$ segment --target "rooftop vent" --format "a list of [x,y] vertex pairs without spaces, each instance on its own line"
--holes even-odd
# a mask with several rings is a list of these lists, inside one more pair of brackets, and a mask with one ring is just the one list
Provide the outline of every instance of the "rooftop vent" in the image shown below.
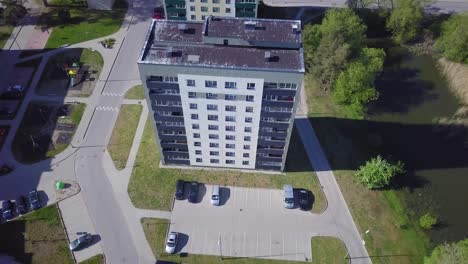
[[277,62],[279,61],[279,57],[277,56],[273,56],[270,51],[265,51],[264,58],[266,62]]
[[256,21],[245,21],[244,24],[246,29],[255,29],[256,25],[257,25]]
[[183,31],[187,29],[187,24],[183,23],[179,24],[178,25],[178,30],[179,30]]
[[293,33],[299,33],[300,31],[299,25],[298,24],[294,24],[292,25]]
[[166,56],[171,57],[172,57],[173,53],[173,48],[169,46],[167,48],[166,46],[165,52]]
[[200,58],[200,56],[198,55],[188,55],[187,60],[189,62],[194,63],[198,63]]

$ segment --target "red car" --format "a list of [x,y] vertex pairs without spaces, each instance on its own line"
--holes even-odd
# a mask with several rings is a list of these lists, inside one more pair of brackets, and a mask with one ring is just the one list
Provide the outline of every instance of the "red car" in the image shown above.
[[165,17],[164,12],[164,8],[162,7],[156,7],[155,9],[154,7],[153,17],[151,18],[156,19],[164,19]]

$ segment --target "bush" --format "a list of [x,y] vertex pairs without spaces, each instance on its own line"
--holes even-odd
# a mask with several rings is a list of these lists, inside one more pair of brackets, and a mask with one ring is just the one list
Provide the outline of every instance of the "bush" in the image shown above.
[[380,155],[368,161],[367,161],[365,165],[360,167],[356,174],[360,182],[365,186],[370,189],[376,189],[383,188],[389,185],[393,177],[397,174],[404,173],[404,165],[400,160],[396,164],[392,164],[380,156]]
[[427,230],[431,229],[438,223],[438,219],[436,217],[429,213],[426,214],[420,217],[419,221],[420,225],[422,228]]
[[443,23],[442,27],[442,31],[440,36],[436,42],[436,47],[442,52],[444,56],[451,60],[455,62],[468,63],[468,12],[451,16],[448,20]]
[[433,251],[430,257],[424,257],[424,264],[466,264],[468,257],[468,238],[457,243],[445,244],[437,246]]

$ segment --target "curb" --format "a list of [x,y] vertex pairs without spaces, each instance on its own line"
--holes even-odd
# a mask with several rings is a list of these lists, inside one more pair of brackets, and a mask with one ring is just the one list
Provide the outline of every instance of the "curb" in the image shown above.
[[[67,230],[64,223],[61,210],[59,206],[58,202],[55,203],[57,209],[59,213],[59,217],[62,224],[62,226],[64,230],[65,236],[66,234],[67,241],[70,241]],[[70,250],[72,257],[74,263],[77,263],[77,261],[73,252]],[[67,248],[68,250],[68,247]]]

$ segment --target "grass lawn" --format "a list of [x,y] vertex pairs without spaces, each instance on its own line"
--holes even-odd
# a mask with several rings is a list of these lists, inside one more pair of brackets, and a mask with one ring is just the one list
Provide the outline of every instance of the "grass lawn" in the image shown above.
[[276,188],[280,189],[285,184],[291,184],[295,187],[299,187],[309,189],[315,197],[315,201],[311,211],[315,212],[322,212],[326,206],[325,198],[320,188],[316,175],[312,172],[303,146],[298,137],[297,133],[293,130],[293,136],[291,140],[286,166],[286,171],[294,169],[296,172],[288,172],[284,175],[275,175],[256,173],[245,173],[237,171],[218,171],[169,169],[159,168],[160,157],[152,127],[151,122],[147,121],[145,129],[128,189],[128,191],[134,205],[138,208],[169,210],[171,209],[172,199],[175,188],[176,179],[193,180],[208,184],[217,184],[229,186],[238,186],[264,188]]
[[122,105],[120,109],[119,115],[116,123],[109,143],[108,148],[109,153],[112,158],[117,169],[121,170],[121,169],[125,168],[129,153],[134,140],[135,132],[137,128],[139,119],[142,111],[142,105]]
[[126,12],[126,9],[120,9],[107,11],[101,10],[94,10],[83,8],[70,8],[71,19],[65,24],[61,23],[58,17],[56,10],[52,10],[44,17],[43,21],[44,26],[53,27],[52,32],[46,44],[45,48],[56,48],[66,44],[74,44],[110,35],[118,31],[119,30]]
[[23,263],[40,264],[44,263],[53,264],[61,264],[74,263],[71,256],[64,230],[59,218],[58,210],[55,205],[51,205],[9,222],[0,225],[0,247],[2,252],[14,257],[16,261]]
[[[429,247],[429,239],[419,227],[417,221],[412,220],[402,203],[397,190],[373,191],[362,186],[355,178],[355,169],[336,169],[334,172],[348,206],[360,231],[369,229],[370,233],[365,236],[366,246],[371,256],[386,256],[373,258],[373,263],[396,263],[400,264],[421,263]],[[314,128],[332,168],[357,168],[365,160],[374,154],[369,146],[369,140],[366,127],[352,127],[353,122],[346,123],[347,116],[344,109],[332,103],[329,96],[323,94],[317,87],[313,85],[312,81],[308,76],[306,86],[308,98],[309,115],[313,124]],[[333,118],[340,118],[341,122],[336,122]]]
[[128,91],[125,96],[125,99],[137,99],[142,100],[140,99],[145,99],[144,91],[143,89],[143,85],[137,85],[128,90]]
[[46,2],[50,5],[57,5],[70,7],[71,6],[86,6],[86,1],[80,0],[49,0]]
[[344,259],[347,255],[347,251],[345,245],[341,240],[331,237],[313,237],[311,241],[312,245],[312,251],[313,263],[336,264],[343,264],[350,263],[349,259]]
[[82,264],[103,264],[105,263],[105,259],[103,254],[98,254],[82,262],[79,263]]
[[101,72],[102,68],[103,68],[104,62],[102,55],[97,51],[93,51],[89,49],[82,49],[81,55],[79,61],[82,64],[86,65],[90,67],[94,70]]
[[14,28],[13,26],[9,25],[0,25],[0,50],[3,49],[3,48],[5,44],[9,38]]

